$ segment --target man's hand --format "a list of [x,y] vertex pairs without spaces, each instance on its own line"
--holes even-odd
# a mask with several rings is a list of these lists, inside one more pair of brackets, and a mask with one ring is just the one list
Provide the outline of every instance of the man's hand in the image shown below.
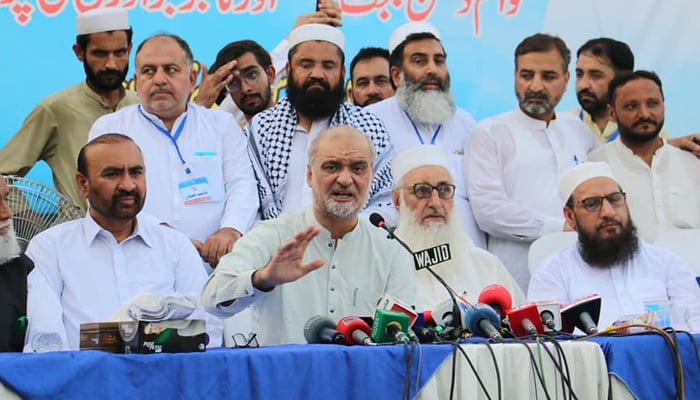
[[668,139],[668,143],[674,146],[690,152],[696,156],[696,157],[700,158],[700,134],[694,133],[681,137],[672,139]]
[[213,105],[226,85],[232,81],[234,77],[233,69],[236,65],[236,61],[233,60],[220,67],[212,74],[208,74],[208,70],[205,64],[200,64],[201,76],[199,90],[195,99],[195,103],[208,108]]
[[325,262],[323,259],[316,259],[306,264],[302,264],[303,256],[309,244],[320,232],[320,228],[315,226],[311,226],[295,234],[293,238],[282,244],[274,254],[266,266],[258,270],[253,274],[252,279],[253,286],[260,290],[267,291],[278,285],[296,280],[302,277],[308,273],[323,266]]
[[341,9],[339,5],[335,1],[327,0],[318,0],[319,4],[319,11],[307,14],[301,15],[297,18],[292,28],[292,30],[302,25],[314,23],[321,24],[326,24],[337,27],[342,26]]
[[[207,238],[204,243],[193,241],[202,259],[209,263],[211,267],[215,268],[218,264],[220,258],[231,251],[236,241],[243,235],[235,229],[226,227],[227,228],[222,228]],[[199,243],[198,247],[195,242]]]

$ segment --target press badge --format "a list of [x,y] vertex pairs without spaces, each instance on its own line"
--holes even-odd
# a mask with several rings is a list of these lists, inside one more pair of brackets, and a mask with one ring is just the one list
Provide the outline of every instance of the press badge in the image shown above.
[[212,199],[209,190],[209,185],[207,177],[198,177],[193,179],[183,181],[178,184],[180,195],[182,200],[185,205],[190,205],[208,201]]

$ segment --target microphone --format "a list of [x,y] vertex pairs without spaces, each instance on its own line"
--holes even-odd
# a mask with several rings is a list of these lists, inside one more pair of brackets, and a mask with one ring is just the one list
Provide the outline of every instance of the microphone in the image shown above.
[[348,316],[341,319],[336,326],[336,330],[345,336],[348,345],[353,345],[357,344],[364,345],[371,345],[376,344],[370,339],[371,330],[370,326],[363,320],[355,316]]
[[322,315],[316,315],[307,321],[304,327],[304,336],[309,344],[319,343],[346,344],[346,338],[344,334],[335,329],[336,325],[329,318]]
[[500,325],[500,320],[498,315],[492,308],[485,304],[476,304],[466,309],[465,318],[469,331],[474,335],[492,339],[497,342],[502,342],[503,338],[496,327]]
[[409,323],[409,317],[402,313],[378,308],[375,310],[373,322],[371,330],[371,339],[376,343],[408,343],[411,341],[408,335]]
[[532,303],[506,311],[508,321],[512,331],[515,336],[525,336],[534,335],[544,332],[538,308],[536,304]]
[[396,298],[388,294],[385,294],[379,299],[377,307],[386,310],[398,312],[405,314],[409,317],[409,326],[412,327],[418,317],[418,313],[412,307]]
[[[593,294],[582,298],[576,299],[567,305],[561,308],[561,315],[569,324],[574,326],[589,335],[599,332],[597,326],[599,319],[601,304],[601,297],[597,294]],[[574,332],[572,328],[570,332]]]
[[[424,268],[446,289],[452,301],[453,315],[460,315],[459,307],[457,299],[460,296],[445,282],[443,278],[436,273],[427,265],[425,265],[420,268],[419,267],[416,255],[409,246],[394,234],[394,229],[386,226],[384,218],[379,213],[372,213],[369,218],[370,222],[374,225],[388,232],[387,238],[396,240],[399,244],[413,256],[415,265],[417,269]],[[460,326],[458,330],[462,330]],[[458,334],[462,332],[458,332]]]
[[508,290],[503,286],[499,284],[490,284],[482,289],[478,297],[477,302],[487,304],[497,312],[502,320],[506,317],[506,312],[512,308],[512,297]]
[[540,316],[543,327],[545,333],[550,332],[558,332],[562,330],[562,322],[560,306],[556,301],[538,301],[536,303]]

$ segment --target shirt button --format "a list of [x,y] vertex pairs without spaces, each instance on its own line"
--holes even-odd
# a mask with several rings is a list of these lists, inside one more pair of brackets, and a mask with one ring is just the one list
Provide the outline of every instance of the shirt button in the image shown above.
[[336,267],[337,266],[333,265],[332,264],[331,269],[335,269]]
[[333,309],[332,307],[329,311],[330,313],[334,313],[335,311],[334,307]]
[[334,287],[331,287],[330,290],[331,291],[333,292],[335,290]]
[[333,247],[333,242],[328,242],[328,247],[331,248]]

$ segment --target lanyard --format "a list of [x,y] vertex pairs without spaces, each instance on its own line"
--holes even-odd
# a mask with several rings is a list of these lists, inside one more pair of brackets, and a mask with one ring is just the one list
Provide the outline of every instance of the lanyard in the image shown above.
[[183,130],[187,119],[187,114],[182,120],[182,121],[175,131],[174,135],[171,136],[170,132],[163,127],[157,124],[149,118],[142,110],[139,104],[138,109],[142,116],[150,123],[160,132],[166,136],[172,142],[179,157],[184,167],[187,174],[191,174],[191,171],[183,157],[179,148],[177,141]]
[[[619,128],[613,132],[613,133],[607,140],[608,143],[614,141],[617,137],[619,134]],[[583,108],[579,113],[579,118],[582,122],[584,119],[584,113]]]
[[[404,111],[405,114],[411,123],[413,127],[415,133],[417,137],[421,144],[425,144],[421,134],[417,126],[408,114],[408,113]],[[433,134],[431,138],[430,143],[432,145],[434,145],[437,137],[441,129],[442,124],[440,124]]]

